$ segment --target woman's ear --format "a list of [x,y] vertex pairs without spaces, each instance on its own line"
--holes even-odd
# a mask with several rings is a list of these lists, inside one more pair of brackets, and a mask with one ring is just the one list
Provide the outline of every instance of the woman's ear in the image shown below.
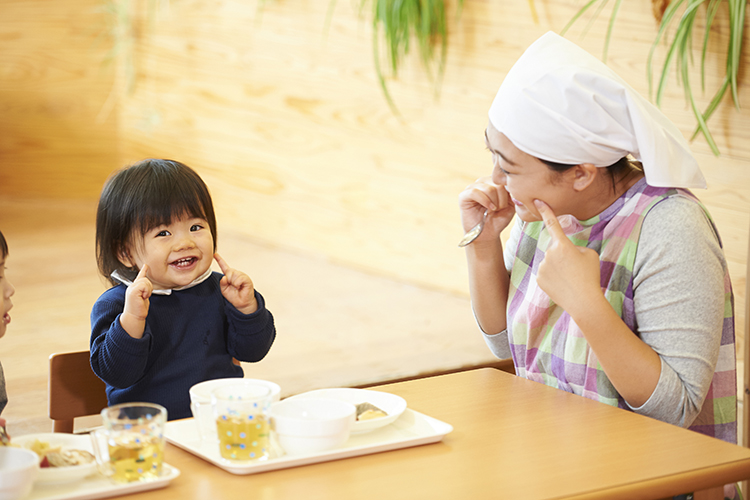
[[582,191],[589,187],[598,176],[601,175],[601,170],[593,164],[587,163],[583,163],[573,167],[573,188],[577,191]]

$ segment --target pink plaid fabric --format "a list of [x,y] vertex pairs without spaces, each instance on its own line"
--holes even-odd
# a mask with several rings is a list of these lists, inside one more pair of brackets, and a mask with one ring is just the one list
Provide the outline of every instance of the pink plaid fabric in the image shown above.
[[[542,222],[525,223],[513,263],[508,308],[510,346],[517,375],[627,410],[627,405],[612,385],[580,330],[567,313],[549,299],[536,283],[537,269],[551,240]],[[572,217],[561,217],[560,222],[565,234],[577,245],[594,249],[599,253],[601,265],[601,285],[607,299],[629,328],[637,335],[633,301],[633,268],[643,218],[654,205],[671,196],[683,196],[699,204],[714,225],[708,212],[693,194],[683,189],[655,188],[642,181],[600,215],[586,221],[578,221]],[[709,392],[699,415],[690,428],[701,433],[736,443],[737,394],[733,296],[728,271],[725,275],[725,315],[719,357]]]

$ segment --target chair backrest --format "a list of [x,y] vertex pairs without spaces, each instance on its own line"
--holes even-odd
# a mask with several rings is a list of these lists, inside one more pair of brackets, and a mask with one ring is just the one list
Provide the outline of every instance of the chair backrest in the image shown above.
[[106,386],[92,371],[89,360],[89,350],[65,353],[55,353],[50,356],[48,388],[48,410],[49,416],[53,421],[53,432],[61,432],[72,433],[74,429],[74,418],[98,414],[103,408],[107,407]]

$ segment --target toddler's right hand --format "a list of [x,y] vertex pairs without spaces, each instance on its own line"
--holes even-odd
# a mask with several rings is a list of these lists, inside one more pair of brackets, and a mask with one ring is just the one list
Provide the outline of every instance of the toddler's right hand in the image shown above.
[[120,321],[122,326],[131,337],[138,338],[142,338],[145,327],[145,321],[148,314],[153,286],[147,275],[148,267],[145,263],[133,282],[126,290],[124,309]]

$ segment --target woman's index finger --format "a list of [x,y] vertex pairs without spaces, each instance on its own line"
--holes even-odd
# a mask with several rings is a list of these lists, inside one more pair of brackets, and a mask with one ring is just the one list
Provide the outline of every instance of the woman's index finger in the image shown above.
[[534,200],[535,205],[541,214],[544,224],[550,234],[553,241],[568,241],[567,237],[563,231],[555,214],[549,206],[544,202],[540,200]]

